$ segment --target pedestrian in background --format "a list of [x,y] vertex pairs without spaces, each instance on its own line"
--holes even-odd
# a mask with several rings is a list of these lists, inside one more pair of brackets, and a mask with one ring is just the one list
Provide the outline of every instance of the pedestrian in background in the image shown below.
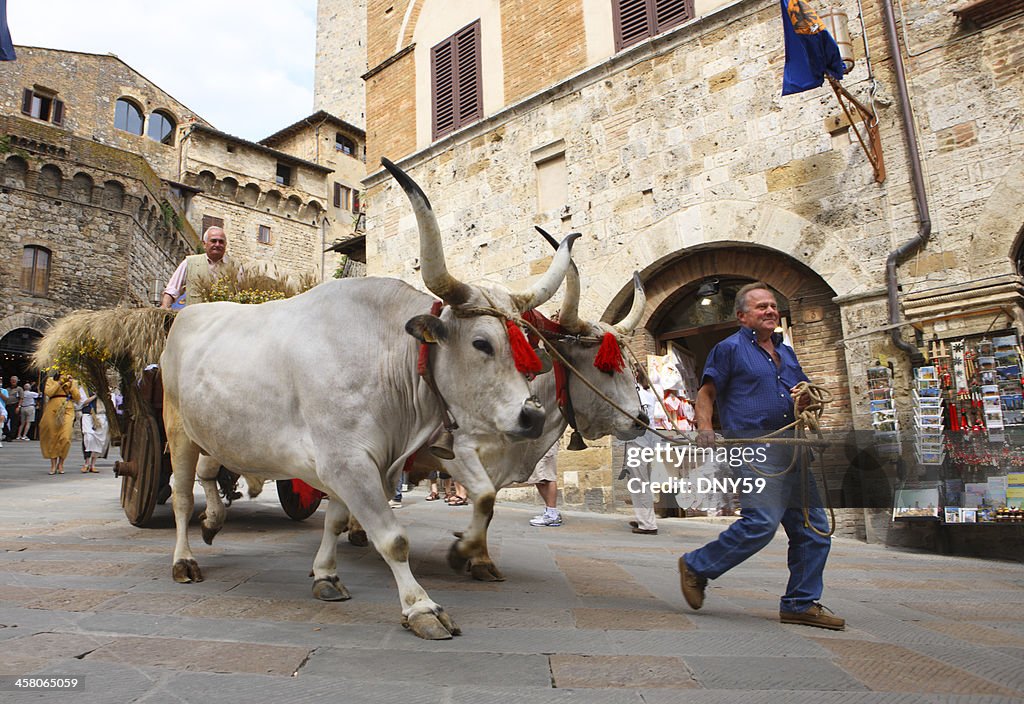
[[534,484],[545,505],[544,513],[534,517],[529,521],[530,525],[540,527],[558,527],[562,525],[562,517],[557,507],[557,459],[558,443],[556,442],[542,457],[538,462],[531,476],[527,479],[527,483]]
[[85,462],[81,469],[82,473],[99,473],[95,466],[97,458],[106,458],[109,445],[109,429],[107,421],[107,417],[103,403],[94,394],[87,397],[82,409],[82,419],[81,423],[83,438],[83,451]]
[[[635,520],[628,522],[634,534],[656,535],[658,532],[654,507],[654,493],[650,487],[653,459],[649,462],[642,461],[639,454],[645,448],[655,449],[660,437],[648,428],[643,435],[626,443],[624,456],[625,460],[624,472],[632,475],[633,481],[630,491]],[[638,368],[634,368],[633,372],[637,382],[637,388],[642,410],[651,418],[658,403],[654,390],[650,386],[647,376]]]
[[64,473],[64,462],[70,449],[72,430],[75,414],[75,402],[80,396],[78,385],[72,377],[56,372],[45,381],[44,394],[46,401],[40,424],[40,449],[43,457],[51,460],[50,475]]
[[26,383],[23,388],[22,399],[20,409],[20,426],[17,433],[17,440],[28,441],[30,429],[35,420],[36,404],[39,394],[31,389],[31,384]]
[[7,417],[7,421],[5,439],[10,440],[14,440],[17,436],[17,432],[20,421],[19,408],[23,390],[20,386],[18,377],[13,375],[8,379],[8,384],[5,388],[4,403],[6,407]]

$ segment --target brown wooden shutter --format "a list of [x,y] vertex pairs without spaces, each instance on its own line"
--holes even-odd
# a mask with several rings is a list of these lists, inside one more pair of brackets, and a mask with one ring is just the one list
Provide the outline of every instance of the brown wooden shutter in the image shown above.
[[483,114],[482,103],[482,84],[481,30],[479,20],[455,35],[455,43],[457,74],[457,126],[461,127],[481,118]]
[[52,122],[57,125],[62,125],[63,121],[64,106],[64,102],[54,98],[53,105]]
[[615,45],[617,51],[638,42],[650,36],[651,32],[648,4],[649,0],[613,0],[613,18]]
[[342,192],[341,190],[342,186],[338,183],[334,183],[334,191],[333,204],[335,208],[341,208],[341,200]]
[[482,96],[482,62],[480,21],[476,21],[431,49],[431,70],[433,95],[432,108],[433,138],[437,139],[482,117],[483,113]]
[[454,130],[455,124],[455,111],[453,67],[453,52],[454,42],[451,38],[434,47],[431,51],[431,66],[433,97],[432,111],[433,137],[436,139]]
[[658,34],[693,17],[693,0],[613,0],[613,30],[616,52]]
[[27,88],[23,90],[23,94],[22,113],[27,115],[31,115],[31,110],[33,94],[32,90]]
[[692,4],[692,0],[656,0],[655,5],[655,34],[666,30],[671,27],[691,19],[693,15]]
[[361,207],[359,193],[357,190],[353,190],[352,199],[352,211],[358,214],[361,210]]

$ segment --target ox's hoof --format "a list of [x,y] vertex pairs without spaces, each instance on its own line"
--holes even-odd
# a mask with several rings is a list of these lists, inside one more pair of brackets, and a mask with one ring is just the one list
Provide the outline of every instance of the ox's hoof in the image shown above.
[[353,545],[359,547],[367,547],[369,543],[365,530],[360,529],[351,531],[348,534],[348,541]]
[[312,589],[314,597],[319,600],[328,601],[343,601],[351,598],[350,594],[337,576],[315,579]]
[[495,582],[505,581],[505,578],[492,561],[473,561],[470,566],[470,573],[473,578],[478,581]]
[[450,617],[444,610],[439,608],[437,613],[418,613],[409,618],[403,616],[402,623],[403,627],[411,631],[420,638],[431,640],[441,640],[450,639],[454,636],[461,635],[461,631]]
[[219,532],[221,528],[219,527],[213,528],[206,526],[206,516],[205,512],[200,516],[201,524],[201,533],[203,541],[208,545],[211,545],[215,537]]
[[194,559],[180,559],[174,563],[172,570],[172,574],[174,581],[179,583],[202,582],[203,578],[199,567],[197,563]]
[[448,564],[454,571],[460,573],[464,571],[469,560],[467,556],[462,555],[459,549],[460,543],[462,541],[456,541],[450,548],[448,554]]

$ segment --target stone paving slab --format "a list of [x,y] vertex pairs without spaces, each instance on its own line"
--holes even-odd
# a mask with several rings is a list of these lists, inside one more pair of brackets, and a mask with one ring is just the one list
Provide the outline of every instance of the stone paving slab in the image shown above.
[[830,632],[778,623],[778,595],[787,581],[785,536],[778,536],[767,549],[709,586],[705,608],[691,612],[681,600],[676,559],[714,537],[724,525],[662,519],[658,536],[633,536],[624,525],[630,517],[567,512],[564,527],[551,529],[527,526],[537,508],[500,504],[490,534],[491,552],[508,581],[484,584],[449,570],[446,557],[453,530],[464,529],[470,514],[423,501],[424,488],[407,493],[404,508],[392,514],[411,536],[411,568],[434,600],[444,605],[465,633],[449,641],[423,642],[401,628],[397,588],[389,570],[375,551],[339,542],[339,572],[354,596],[349,602],[323,603],[311,599],[309,569],[320,540],[323,510],[301,524],[284,517],[272,485],[257,499],[237,501],[213,547],[202,543],[194,520],[190,539],[207,581],[183,586],[169,579],[174,527],[168,506],[157,507],[152,528],[130,527],[118,506],[118,483],[108,474],[40,482],[38,448],[0,448],[0,634],[6,666],[19,674],[86,675],[87,692],[0,695],[2,701],[118,702],[286,702],[328,697],[345,702],[583,704],[763,704],[982,704],[1024,701],[1024,569],[1023,565],[909,552],[836,539],[826,576],[825,603],[850,621],[847,632]]
[[795,657],[711,656],[687,656],[683,659],[702,688],[711,689],[826,690],[850,692],[869,689],[865,685],[826,658]]

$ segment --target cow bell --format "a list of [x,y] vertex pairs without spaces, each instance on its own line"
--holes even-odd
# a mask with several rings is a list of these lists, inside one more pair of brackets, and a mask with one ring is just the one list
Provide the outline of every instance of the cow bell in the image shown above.
[[454,440],[453,434],[447,428],[441,432],[436,441],[429,447],[430,451],[435,457],[445,460],[451,460],[456,456],[453,450]]
[[570,440],[567,447],[568,451],[579,451],[587,449],[587,447],[582,436],[578,431],[574,429],[570,436]]

